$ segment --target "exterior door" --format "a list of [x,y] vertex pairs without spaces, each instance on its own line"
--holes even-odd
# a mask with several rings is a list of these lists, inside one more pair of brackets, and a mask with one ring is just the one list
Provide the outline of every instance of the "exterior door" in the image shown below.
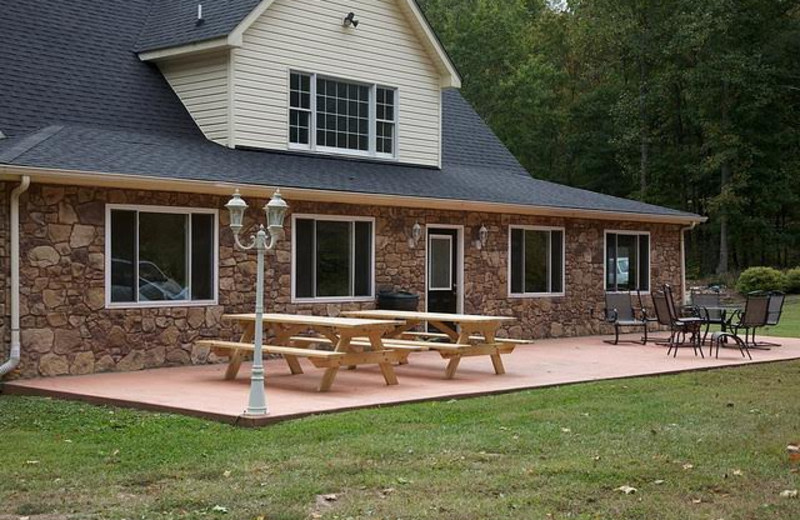
[[459,294],[461,282],[458,278],[459,231],[455,229],[429,228],[427,250],[428,254],[427,279],[427,312],[458,313]]

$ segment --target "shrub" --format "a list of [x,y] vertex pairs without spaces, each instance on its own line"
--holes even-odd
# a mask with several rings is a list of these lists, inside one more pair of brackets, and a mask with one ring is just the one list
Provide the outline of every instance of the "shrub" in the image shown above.
[[796,294],[800,293],[800,267],[796,267],[787,271],[785,276],[786,280],[786,291],[789,293]]
[[786,276],[778,270],[770,267],[751,267],[742,272],[737,282],[736,287],[737,291],[743,294],[755,291],[763,291],[784,290],[786,285]]

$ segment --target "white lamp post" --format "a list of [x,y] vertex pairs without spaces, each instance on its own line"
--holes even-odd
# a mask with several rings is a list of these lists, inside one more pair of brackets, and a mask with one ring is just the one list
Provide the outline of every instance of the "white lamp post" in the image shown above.
[[236,246],[242,250],[257,249],[257,279],[255,315],[254,354],[251,372],[251,385],[248,405],[245,415],[252,416],[266,415],[268,413],[264,383],[264,373],[262,349],[263,345],[264,280],[264,260],[265,252],[274,248],[279,240],[284,237],[283,224],[288,206],[281,196],[279,190],[275,191],[274,195],[264,207],[268,225],[269,239],[263,225],[259,226],[258,232],[252,237],[249,245],[242,244],[239,237],[247,204],[240,196],[239,190],[236,190],[232,198],[225,206],[228,210],[230,215],[230,227],[233,232]]

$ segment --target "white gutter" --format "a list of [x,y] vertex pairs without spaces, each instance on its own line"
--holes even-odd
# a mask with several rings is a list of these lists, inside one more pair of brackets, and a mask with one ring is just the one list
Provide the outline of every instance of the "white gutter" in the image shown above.
[[20,248],[19,217],[19,204],[20,196],[28,190],[31,180],[29,176],[21,176],[21,183],[12,190],[10,205],[10,228],[11,292],[10,308],[11,320],[11,339],[9,359],[0,367],[0,378],[16,368],[20,360],[20,314],[19,307],[20,285],[20,265],[19,256]]
[[689,226],[681,228],[680,237],[680,251],[681,273],[682,302],[686,305],[690,303],[686,288],[686,269],[685,246],[685,232],[693,230],[696,226],[696,223],[693,223]]

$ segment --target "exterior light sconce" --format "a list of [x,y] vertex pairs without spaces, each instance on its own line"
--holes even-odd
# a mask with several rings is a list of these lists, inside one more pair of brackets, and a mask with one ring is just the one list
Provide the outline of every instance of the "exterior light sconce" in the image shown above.
[[417,221],[412,228],[410,237],[408,240],[408,247],[411,249],[415,249],[420,241],[422,233],[422,229],[419,223]]
[[488,235],[489,233],[486,227],[483,224],[478,231],[478,238],[474,242],[474,246],[479,250],[483,250],[485,247],[488,240]]
[[354,12],[349,12],[346,16],[343,21],[343,27],[347,28],[351,27],[355,28],[359,25],[359,21],[355,19],[355,15]]
[[251,417],[263,416],[268,413],[264,383],[263,350],[264,273],[264,257],[266,252],[275,248],[277,242],[285,236],[283,226],[288,206],[281,196],[280,191],[276,190],[269,202],[263,207],[267,221],[267,229],[260,225],[256,234],[252,236],[250,244],[244,244],[240,239],[240,235],[243,225],[244,213],[248,206],[237,189],[231,199],[225,206],[229,210],[230,222],[229,226],[233,234],[236,247],[241,250],[246,251],[255,249],[257,253],[257,273],[256,290],[254,348],[253,362],[251,373],[251,384],[248,404],[245,414]]

